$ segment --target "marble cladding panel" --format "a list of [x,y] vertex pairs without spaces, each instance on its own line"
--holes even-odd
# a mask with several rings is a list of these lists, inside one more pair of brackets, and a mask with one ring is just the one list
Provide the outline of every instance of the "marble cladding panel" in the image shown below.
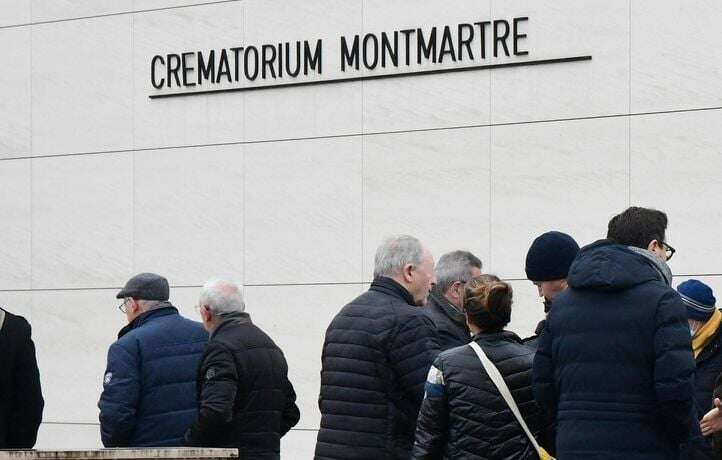
[[101,393],[108,347],[115,341],[119,330],[127,323],[126,317],[116,307],[120,302],[115,297],[117,289],[37,291],[32,293],[32,326],[45,403],[43,421],[48,422],[71,423],[98,423],[97,403]]
[[76,424],[54,423],[42,423],[39,430],[37,442],[35,446],[36,449],[51,450],[68,450],[91,449],[98,449],[103,447],[101,442],[99,425],[95,424]]
[[525,338],[533,336],[537,325],[545,316],[543,303],[541,298],[539,297],[537,288],[531,281],[525,280],[513,280],[507,282],[511,285],[513,292],[513,299],[511,321],[506,329],[515,332],[519,337]]
[[180,149],[157,150],[134,152],[134,226],[133,239],[134,255],[133,272],[150,271],[160,273],[167,277],[172,285],[199,285],[209,278],[220,275],[229,276],[242,280],[244,259],[243,248],[243,145],[230,145]]
[[244,217],[245,239],[245,284],[359,282],[361,277],[362,223],[362,140],[358,137],[249,144],[245,145]]
[[364,136],[363,196],[363,277],[367,282],[372,279],[375,250],[385,237],[396,234],[412,234],[429,247],[436,261],[443,253],[458,249],[469,250],[481,258],[486,267],[489,254],[489,209],[490,187],[489,164],[489,127]]
[[318,430],[291,430],[287,435],[282,438],[281,443],[281,457],[285,460],[305,460],[313,458],[315,451],[315,447]]
[[31,285],[31,160],[5,160],[0,162],[0,208],[3,216],[0,220],[0,235],[3,235],[3,243],[0,247],[0,289],[29,289]]
[[31,0],[32,12],[32,20],[34,23],[47,21],[53,21],[80,18],[91,16],[114,14],[128,12],[133,9],[133,0]]
[[651,0],[634,0],[631,4],[631,109],[633,113],[722,106],[722,47],[718,46],[719,38],[717,31],[722,20],[722,3],[714,0],[663,2]]
[[[0,291],[0,307],[13,314],[24,317],[32,326],[33,322],[32,313],[32,292],[28,290],[29,291]],[[32,333],[33,339],[35,339],[35,332]]]
[[32,37],[32,150],[34,156],[131,149],[133,141],[132,106],[133,83],[131,15],[121,15],[81,20],[50,23],[33,26]]
[[[454,73],[365,81],[363,87],[363,128],[365,133],[486,124],[490,122],[490,72],[482,70]],[[490,1],[465,0],[454,2],[453,8],[444,2],[406,0],[391,2],[380,0],[363,0],[364,34],[372,33],[379,37],[385,31],[393,39],[393,31],[421,28],[428,38],[432,27],[436,25],[440,40],[445,25],[452,26],[455,34],[457,24],[487,20],[490,12]],[[406,64],[403,56],[397,68],[367,70],[361,66],[364,74],[393,73],[439,69],[484,64],[474,46],[475,60],[471,60],[467,54],[462,61],[454,62],[447,56],[446,62],[418,64],[414,34],[412,38],[410,65]],[[404,49],[403,35],[400,35],[400,50]]]
[[605,236],[608,220],[628,206],[629,186],[627,141],[628,121],[624,118],[602,119],[493,127],[491,133],[492,176],[491,207],[491,257],[489,269],[501,277],[514,278],[525,278],[525,254],[535,237],[547,231],[558,230],[572,235],[581,246]]
[[573,0],[546,0],[533,2],[526,0],[492,0],[492,18],[528,17],[525,27],[525,44],[529,54],[512,60],[539,60],[591,55],[591,61],[496,69],[491,71],[491,116],[493,124],[525,121],[570,118],[629,113],[629,0],[611,2],[600,0],[577,1]]
[[675,274],[722,274],[722,268],[715,254],[722,250],[722,243],[719,239],[716,224],[722,220],[722,205],[717,197],[717,192],[722,190],[722,157],[720,153],[722,149],[722,110],[664,114],[633,117],[631,121],[630,148],[631,160],[631,203],[641,206],[657,208],[667,213],[669,221],[666,239],[678,251],[669,264]]
[[[31,23],[31,0],[4,0],[2,3],[2,13],[0,16],[0,27],[4,27],[16,25],[27,24]],[[7,49],[4,45],[1,50],[5,51]]]
[[[359,81],[312,86],[245,92],[244,120],[246,141],[269,140],[360,133],[362,125],[362,85]],[[362,0],[319,0],[311,2],[300,0],[248,0],[244,2],[245,12],[245,33],[244,40],[247,46],[290,42],[294,57],[287,62],[296,64],[296,42],[308,41],[311,49],[315,49],[317,39],[322,41],[322,76],[303,76],[303,72],[296,78],[286,76],[275,83],[289,83],[297,80],[332,79],[346,77],[340,69],[340,36],[351,36],[362,31]],[[256,80],[255,85],[274,84],[269,74],[268,80]]]
[[[244,2],[229,2],[133,14],[133,32],[134,54],[132,64],[134,71],[134,94],[133,101],[135,148],[146,148],[240,142],[244,140],[244,98],[242,93],[229,93],[191,96],[151,100],[148,96],[160,92],[152,86],[151,64],[154,56],[159,55],[167,60],[167,55],[202,51],[206,57],[210,51],[244,45]],[[188,79],[197,78],[197,72],[188,72]],[[174,88],[165,87],[163,92],[178,91]],[[201,90],[213,89],[207,84]],[[158,66],[159,75],[163,74],[162,67]]]
[[129,277],[132,265],[133,213],[133,191],[132,154],[128,153],[41,158],[32,158],[32,288],[77,288],[122,286]]
[[0,29],[0,58],[4,62],[13,64],[5,66],[0,75],[0,98],[2,102],[0,109],[0,159],[9,158],[26,157],[31,154],[31,55],[31,31],[29,27]]

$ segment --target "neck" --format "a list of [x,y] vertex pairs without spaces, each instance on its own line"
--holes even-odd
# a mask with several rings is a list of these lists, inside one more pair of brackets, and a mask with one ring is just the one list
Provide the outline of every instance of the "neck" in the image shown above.
[[472,335],[476,335],[484,331],[473,323],[467,323],[470,331]]

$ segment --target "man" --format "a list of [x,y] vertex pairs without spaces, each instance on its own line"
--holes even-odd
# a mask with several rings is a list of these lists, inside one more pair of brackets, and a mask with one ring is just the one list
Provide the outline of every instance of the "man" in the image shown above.
[[[546,316],[550,310],[554,298],[569,287],[566,279],[571,265],[579,251],[579,247],[575,240],[569,235],[558,231],[551,231],[541,235],[534,240],[527,253],[525,270],[528,278],[537,288],[539,297],[543,298],[544,310]],[[542,319],[538,324],[533,335],[523,341],[527,346],[536,349],[539,336],[545,327],[546,319]]]
[[207,333],[199,323],[181,317],[175,307],[169,301],[169,287],[166,279],[154,273],[141,273],[131,278],[116,297],[124,299],[119,308],[127,316],[128,324],[118,333],[118,339],[109,349],[103,391],[99,402],[102,443],[107,447],[170,446],[183,446],[183,435],[196,417],[197,403],[194,390],[196,370],[208,337]]
[[299,420],[299,410],[295,403],[296,395],[287,375],[288,369],[283,353],[270,337],[254,324],[245,310],[245,305],[240,288],[232,282],[220,280],[210,280],[203,287],[199,302],[199,308],[205,329],[211,334],[197,376],[197,388],[200,407],[198,418],[185,435],[187,445],[196,446],[238,448],[240,459],[280,459],[280,440]]
[[415,237],[404,235],[387,238],[378,248],[375,258],[374,279],[369,290],[341,309],[328,327],[323,348],[319,405],[322,416],[315,454],[316,459],[353,459],[410,458],[418,412],[422,401],[425,381],[428,370],[439,349],[433,325],[420,307],[424,305],[434,280],[434,262],[431,254]]
[[682,445],[693,437],[700,437],[694,413],[693,390],[694,361],[684,303],[670,285],[673,276],[666,262],[675,251],[664,241],[668,217],[658,210],[631,207],[609,221],[607,240],[601,240],[583,248],[572,265],[568,277],[569,289],[557,296],[540,339],[534,363],[534,393],[538,404],[557,421],[556,451],[559,458],[659,460],[678,458]]
[[462,308],[464,287],[465,283],[481,274],[482,263],[480,259],[468,251],[458,250],[442,255],[435,268],[436,282],[431,291],[424,312],[431,320],[435,326],[441,350],[445,350],[459,346],[469,344],[471,337]]
[[31,326],[23,317],[14,315],[0,308],[0,449],[28,449],[33,447],[36,441],[38,429],[42,419],[44,404],[34,346],[31,336]]
[[722,371],[722,327],[722,313],[715,308],[716,300],[710,287],[698,280],[691,279],[680,284],[677,288],[679,294],[686,307],[687,316],[692,338],[692,346],[696,364],[694,381],[695,389],[695,400],[698,416],[700,420],[713,406],[713,393],[715,386],[715,381]]

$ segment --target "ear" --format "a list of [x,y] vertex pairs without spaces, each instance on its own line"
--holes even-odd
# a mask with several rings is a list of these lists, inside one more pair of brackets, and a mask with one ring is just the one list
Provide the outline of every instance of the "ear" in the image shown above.
[[655,239],[649,242],[647,250],[648,250],[653,252],[659,245],[659,244],[658,240]]
[[403,268],[403,276],[404,280],[408,283],[412,282],[413,278],[413,273],[414,268],[412,264],[406,264]]

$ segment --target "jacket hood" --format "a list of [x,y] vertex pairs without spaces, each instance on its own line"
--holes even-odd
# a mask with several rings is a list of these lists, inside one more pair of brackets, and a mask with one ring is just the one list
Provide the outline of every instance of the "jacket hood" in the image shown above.
[[657,280],[667,284],[663,275],[650,259],[627,247],[616,243],[610,240],[601,240],[582,248],[571,266],[567,281],[571,288],[604,291],[615,291],[624,290],[646,282]]

